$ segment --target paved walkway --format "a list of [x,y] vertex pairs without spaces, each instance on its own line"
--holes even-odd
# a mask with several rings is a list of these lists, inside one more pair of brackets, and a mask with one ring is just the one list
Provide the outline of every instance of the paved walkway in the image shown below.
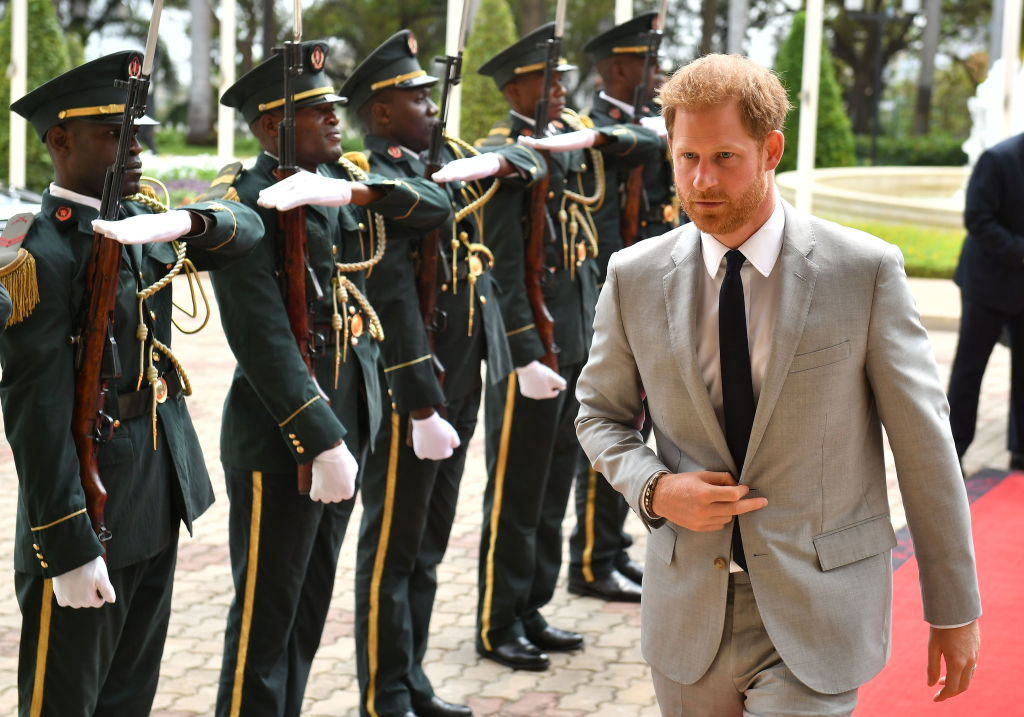
[[[534,717],[654,717],[657,712],[647,669],[639,653],[639,605],[609,603],[567,594],[564,575],[546,615],[557,626],[585,633],[586,649],[574,655],[552,655],[552,669],[544,673],[515,672],[476,657],[473,636],[479,530],[485,476],[482,441],[477,437],[471,444],[450,549],[439,571],[439,587],[426,668],[441,697],[470,704],[478,715],[530,715]],[[218,457],[219,412],[234,364],[215,313],[209,326],[196,336],[176,336],[174,347],[192,379],[195,395],[188,401],[207,458],[218,501],[197,523],[195,537],[182,539],[176,579],[174,605],[153,715],[160,717],[187,717],[212,714],[220,663],[225,612],[232,597],[227,542],[227,504]],[[352,587],[356,528],[361,508],[357,507],[342,554],[330,618],[312,671],[303,714],[319,717],[357,716],[357,690],[354,661]],[[1006,467],[1005,435],[1008,371],[1008,351],[998,346],[983,386],[978,436],[964,460],[969,473],[986,466]],[[957,289],[947,281],[915,280],[912,287],[928,326],[944,383],[955,346],[959,303]],[[17,651],[20,618],[9,573],[0,583],[0,714],[15,714]],[[0,564],[11,567],[17,483],[9,448],[0,441]],[[638,543],[632,550],[634,558],[643,559],[644,530],[634,517],[629,526]],[[903,524],[902,511],[897,505],[892,518],[899,528]],[[574,520],[569,515],[564,530],[570,531]]]

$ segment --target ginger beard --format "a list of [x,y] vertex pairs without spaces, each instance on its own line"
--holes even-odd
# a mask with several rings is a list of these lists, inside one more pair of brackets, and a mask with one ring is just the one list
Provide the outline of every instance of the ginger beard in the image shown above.
[[[687,216],[701,231],[714,236],[726,235],[737,230],[750,220],[764,201],[769,188],[769,179],[762,153],[758,163],[758,171],[749,185],[739,196],[731,197],[726,193],[717,191],[703,192],[691,188],[686,192],[677,184],[676,191],[681,205]],[[708,210],[702,209],[698,203],[702,201],[724,202],[721,206]]]

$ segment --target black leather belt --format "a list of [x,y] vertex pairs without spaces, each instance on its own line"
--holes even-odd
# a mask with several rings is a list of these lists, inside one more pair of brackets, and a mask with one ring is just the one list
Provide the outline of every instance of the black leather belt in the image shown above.
[[[153,398],[153,389],[147,386],[141,390],[119,395],[118,399],[119,419],[123,422],[139,416],[151,414],[151,402]],[[159,378],[166,384],[166,392],[164,400],[176,396],[181,390],[181,381],[176,371],[171,370]]]

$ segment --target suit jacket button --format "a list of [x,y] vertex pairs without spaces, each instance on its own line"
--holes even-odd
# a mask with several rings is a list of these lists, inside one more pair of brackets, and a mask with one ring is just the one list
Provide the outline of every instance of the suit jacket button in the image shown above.
[[722,557],[716,557],[713,562],[715,569],[723,569],[727,568],[728,564],[726,560]]

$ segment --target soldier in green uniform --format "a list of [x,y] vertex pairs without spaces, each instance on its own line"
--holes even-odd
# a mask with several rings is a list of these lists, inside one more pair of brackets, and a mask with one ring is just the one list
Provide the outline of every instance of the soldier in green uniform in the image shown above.
[[[162,650],[168,624],[180,522],[191,532],[192,522],[213,502],[213,493],[197,437],[182,395],[189,392],[187,377],[171,352],[171,285],[159,283],[179,260],[188,257],[197,267],[217,268],[251,250],[262,230],[257,213],[230,202],[203,202],[169,212],[149,195],[140,194],[141,146],[133,134],[129,147],[122,221],[98,221],[105,171],[116,155],[127,91],[113,83],[139,71],[142,57],[136,52],[118,52],[85,64],[48,82],[16,101],[11,109],[27,118],[48,148],[56,174],[30,227],[22,224],[17,270],[3,273],[2,281],[12,292],[14,315],[0,342],[3,376],[0,388],[6,430],[20,480],[15,547],[15,587],[23,618],[19,652],[19,710],[21,715],[148,715],[156,689]],[[79,460],[69,427],[74,406],[76,366],[75,337],[80,337],[86,269],[95,229],[124,243],[113,323],[114,342],[107,345],[104,378],[108,382],[102,411],[110,418],[98,447],[99,474],[108,494],[104,515],[111,538],[103,545],[92,528],[79,475]]]
[[[485,63],[478,71],[493,78],[511,107],[510,115],[493,128],[482,146],[493,147],[517,142],[552,152],[549,162],[550,188],[546,204],[545,264],[542,284],[544,301],[553,318],[558,371],[567,389],[550,399],[531,394],[521,371],[488,388],[485,417],[488,473],[480,551],[477,650],[483,656],[515,669],[544,670],[551,664],[546,652],[580,649],[583,635],[550,626],[540,612],[552,597],[561,562],[562,541],[561,526],[581,451],[572,428],[578,407],[574,394],[576,380],[588,354],[597,288],[597,236],[591,215],[606,199],[603,185],[605,157],[616,157],[629,164],[649,161],[659,146],[655,135],[632,124],[590,129],[578,115],[566,109],[560,74],[574,68],[562,61],[554,74],[550,95],[550,123],[545,127],[534,127],[535,105],[542,96],[546,41],[553,36],[553,22],[535,30]],[[496,275],[503,290],[501,304],[515,366],[528,367],[545,354],[524,289],[526,235],[533,209],[527,196],[516,208],[497,206],[485,216],[488,234],[504,237],[496,246]]]
[[[283,59],[277,54],[239,79],[221,98],[222,104],[238,108],[263,148],[253,168],[218,183],[247,206],[258,207],[267,231],[251,256],[213,279],[226,336],[238,363],[224,409],[220,448],[230,503],[229,536],[235,592],[227,623],[216,715],[299,715],[310,667],[327,617],[341,544],[353,508],[356,473],[382,422],[379,346],[385,330],[365,292],[365,275],[378,270],[384,240],[382,216],[418,229],[439,224],[449,213],[443,191],[427,180],[396,180],[369,174],[343,155],[335,104],[340,101],[324,71],[328,47],[320,41],[302,45],[303,71],[294,84],[296,164],[303,170],[276,184],[279,150],[278,125],[284,113]],[[306,298],[311,304],[311,376],[291,329],[285,305],[283,270],[285,238],[276,209],[285,210],[304,204],[309,263],[315,278],[307,283]],[[297,492],[298,465],[312,463],[312,488],[307,496]]]
[[[423,273],[420,262],[431,245],[425,231],[388,229],[388,247],[380,267],[368,280],[368,291],[388,330],[383,346],[392,412],[366,468],[356,581],[356,640],[362,716],[391,717],[413,714],[423,717],[470,716],[469,707],[449,703],[435,695],[422,665],[437,584],[436,569],[446,551],[468,444],[476,426],[482,391],[481,362],[484,358],[492,381],[513,371],[497,300],[499,292],[491,273],[492,248],[481,242],[482,215],[486,206],[510,201],[519,207],[522,190],[545,173],[541,155],[524,147],[511,147],[498,154],[481,155],[466,143],[446,136],[439,153],[445,168],[434,177],[444,181],[454,218],[438,230],[436,274]],[[402,29],[373,51],[355,70],[343,88],[366,133],[364,141],[372,170],[397,178],[423,177],[427,169],[421,154],[427,151],[438,110],[429,93],[438,80],[420,67],[414,35]],[[420,302],[426,297],[436,304],[429,331],[425,326]]]
[[[639,204],[639,217],[631,241],[658,235],[675,226],[674,190],[663,121],[652,99],[662,77],[657,61],[650,64],[641,116],[634,117],[635,94],[644,79],[645,58],[657,12],[646,12],[612,28],[588,42],[583,49],[593,61],[602,80],[602,89],[594,94],[588,116],[595,125],[601,127],[626,122],[638,122],[653,129],[660,125],[661,146],[657,156],[643,165]],[[625,549],[633,542],[622,527],[630,509],[621,495],[582,457],[575,483],[576,526],[570,538],[569,592],[615,601],[639,601],[642,568],[631,560]],[[593,216],[597,228],[599,285],[603,285],[605,272],[610,254],[624,247],[623,212],[627,197],[627,183],[634,167],[609,157],[605,164],[606,200]],[[643,430],[649,435],[651,425],[648,419]]]

